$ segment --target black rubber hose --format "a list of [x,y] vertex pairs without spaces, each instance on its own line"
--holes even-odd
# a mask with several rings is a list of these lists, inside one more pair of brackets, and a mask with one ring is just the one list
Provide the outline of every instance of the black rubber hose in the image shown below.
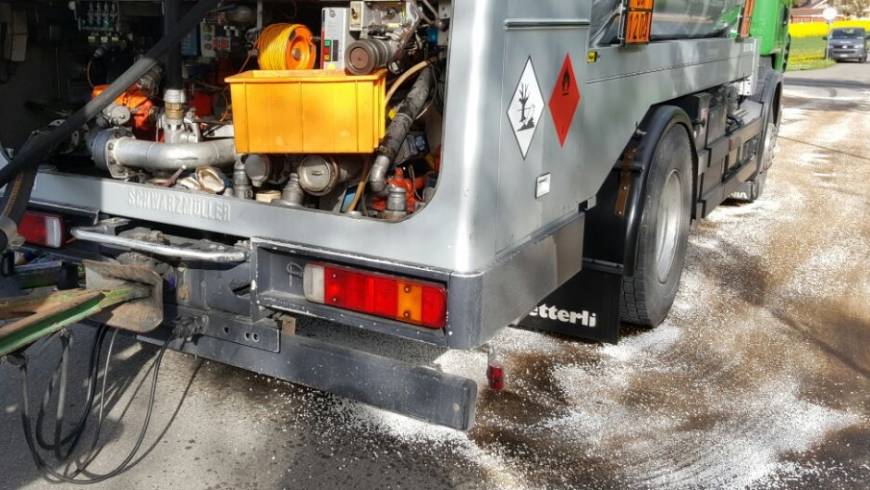
[[37,144],[22,149],[5,168],[0,169],[0,186],[6,185],[18,174],[25,169],[36,166],[45,159],[53,148],[67,139],[70,135],[96,116],[155,66],[158,64],[158,60],[181,41],[188,32],[195,28],[210,11],[215,9],[222,0],[200,0],[186,15],[174,25],[174,29],[166,35],[99,95],[42,138],[38,139]]
[[[7,192],[0,201],[0,216],[7,216],[18,224],[26,209],[35,182],[38,166],[25,167],[22,171],[14,175],[12,180],[7,187]],[[7,245],[6,243],[0,243],[0,252],[4,251]],[[0,237],[0,242],[5,242],[5,236]]]
[[[166,89],[180,90],[183,89],[182,71],[181,48],[180,43],[177,43],[169,49],[166,59]],[[164,20],[163,24],[164,32],[164,36],[169,36],[175,27],[180,15],[180,8],[181,0],[164,0]]]
[[378,150],[378,155],[373,165],[369,180],[370,188],[376,193],[383,193],[386,189],[386,174],[390,166],[395,159],[413,124],[420,115],[428,100],[435,84],[435,70],[430,66],[421,72],[388,128],[387,133]]

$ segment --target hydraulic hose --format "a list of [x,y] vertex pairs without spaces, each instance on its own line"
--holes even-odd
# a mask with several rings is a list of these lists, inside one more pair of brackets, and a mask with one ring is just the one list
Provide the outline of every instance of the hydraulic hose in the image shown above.
[[141,58],[137,61],[103,92],[51,131],[34,139],[34,144],[25,146],[13,158],[11,162],[0,170],[0,186],[9,185],[15,178],[18,182],[18,188],[7,192],[1,211],[6,216],[18,221],[30,196],[33,184],[33,179],[17,177],[28,168],[34,168],[47,157],[51,150],[97,115],[157,64],[159,59],[178,44],[188,32],[195,28],[204,17],[218,6],[222,0],[199,0],[189,12],[176,23],[170,31]]
[[[166,84],[165,88],[168,90],[183,90],[181,47],[178,42],[168,50],[166,61]],[[164,32],[164,36],[169,36],[175,27],[179,17],[181,0],[164,0],[164,20],[163,24]]]
[[436,56],[415,65],[402,74],[390,87],[384,99],[387,104],[392,100],[399,88],[403,86],[405,82],[419,72],[437,61]]
[[386,174],[395,159],[413,124],[423,110],[435,84],[435,73],[433,68],[429,66],[421,72],[388,128],[387,133],[378,150],[378,154],[372,167],[369,179],[369,184],[372,191],[381,195],[386,189]]

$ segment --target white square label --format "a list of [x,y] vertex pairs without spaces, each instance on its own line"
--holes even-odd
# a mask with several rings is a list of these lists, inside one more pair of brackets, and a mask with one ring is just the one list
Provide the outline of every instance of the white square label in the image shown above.
[[536,191],[535,195],[536,199],[540,199],[550,193],[551,189],[551,175],[552,174],[548,173],[538,177],[536,183]]

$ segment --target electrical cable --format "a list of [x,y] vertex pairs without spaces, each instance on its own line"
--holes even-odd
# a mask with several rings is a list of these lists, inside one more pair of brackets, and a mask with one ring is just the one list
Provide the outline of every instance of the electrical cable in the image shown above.
[[[231,100],[227,97],[228,85],[219,89],[222,97],[224,101],[224,110],[218,122],[221,123],[226,121],[229,116],[231,112]],[[237,74],[241,74],[246,68],[253,56],[249,51],[249,53],[241,66],[237,72]]]
[[277,23],[265,27],[258,37],[256,44],[258,51],[258,62],[261,70],[307,70],[315,67],[317,56],[316,46],[313,41],[313,35],[307,27],[301,24]]
[[349,213],[355,211],[360,202],[362,198],[372,165],[371,158],[366,158],[365,169],[361,179],[357,186],[355,195],[347,211]]
[[90,88],[94,88],[96,86],[95,85],[92,80],[91,71],[92,65],[93,63],[93,59],[90,59],[87,64],[85,70],[85,74],[88,85],[89,84]]
[[[62,436],[70,340],[64,330],[60,335],[62,346],[61,358],[50,382],[37,417],[35,441],[30,408],[27,362],[22,362],[20,368],[22,375],[22,407],[21,418],[27,445],[34,463],[48,481],[55,483],[65,483],[79,485],[98,483],[114,477],[132,468],[130,463],[139,452],[149,427],[156,397],[157,382],[162,361],[169,344],[175,335],[169,337],[161,347],[153,363],[147,411],[136,443],[121,463],[106,473],[98,474],[87,471],[87,467],[97,458],[99,441],[105,417],[107,381],[111,358],[118,330],[113,332],[106,355],[101,388],[97,424],[92,442],[84,457],[75,459],[75,471],[69,471],[73,462],[68,461],[75,452],[87,425],[87,420],[93,407],[100,356],[107,328],[102,325],[97,333],[92,350],[88,381],[88,393],[82,417],[68,436]],[[55,385],[59,378],[58,399],[54,442],[42,441],[42,419]],[[39,447],[53,451],[58,463],[68,465],[62,473],[52,469],[39,452]],[[68,443],[69,447],[65,452],[62,447]],[[84,475],[84,479],[76,477]]]

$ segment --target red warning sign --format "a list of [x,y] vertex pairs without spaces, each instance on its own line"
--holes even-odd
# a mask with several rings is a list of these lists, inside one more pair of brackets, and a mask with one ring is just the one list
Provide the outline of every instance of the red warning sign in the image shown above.
[[561,145],[564,146],[566,140],[573,121],[574,116],[581,100],[581,96],[575,76],[574,70],[570,54],[567,54],[556,81],[549,103],[550,110]]

